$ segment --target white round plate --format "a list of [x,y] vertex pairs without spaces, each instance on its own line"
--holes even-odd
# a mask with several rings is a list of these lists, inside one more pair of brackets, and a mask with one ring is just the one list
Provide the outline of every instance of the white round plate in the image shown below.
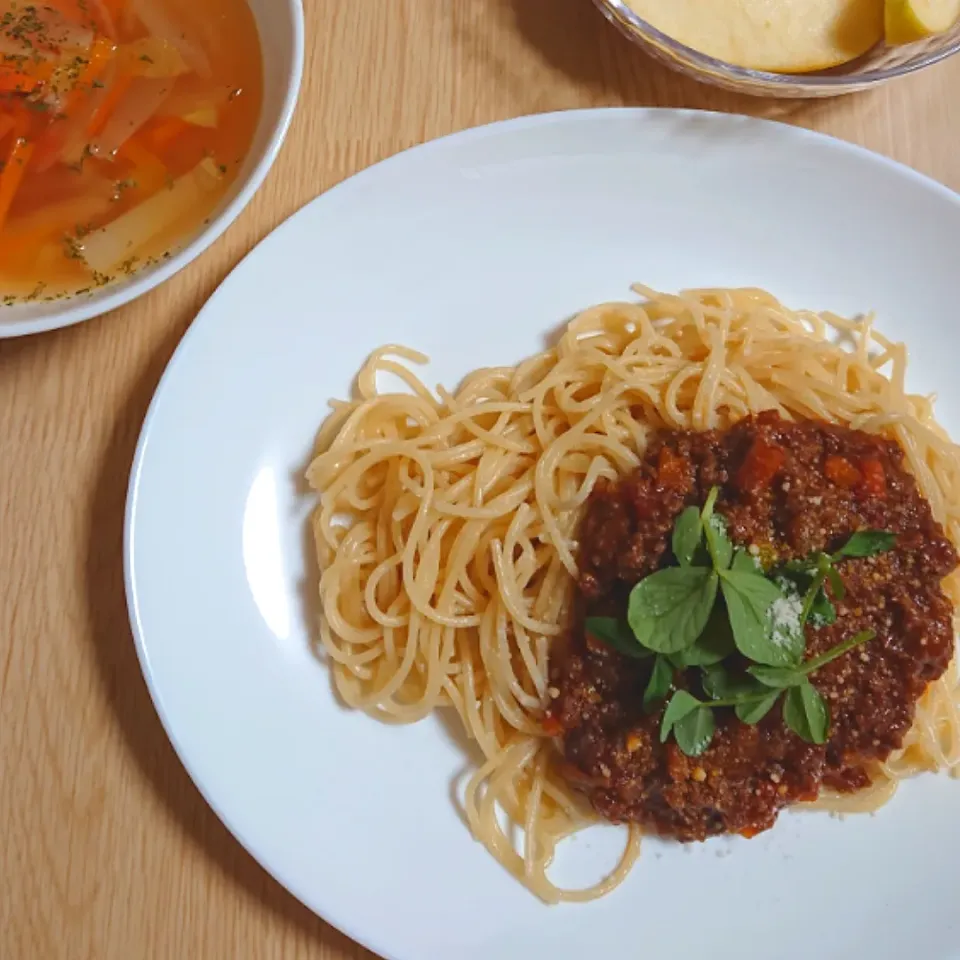
[[[468,758],[452,727],[433,719],[412,727],[389,727],[338,706],[325,668],[311,652],[317,582],[305,520],[312,503],[300,480],[329,398],[348,396],[354,374],[372,348],[390,342],[411,345],[434,357],[426,380],[451,384],[473,367],[513,362],[543,347],[544,336],[582,307],[628,295],[633,280],[668,290],[700,285],[761,285],[796,307],[878,312],[880,329],[910,342],[913,388],[938,392],[940,419],[959,437],[960,387],[954,350],[960,198],[899,165],[845,144],[790,127],[736,117],[679,111],[603,110],[534,117],[474,130],[401,154],[332,190],[289,221],[242,263],[202,312],[177,350],[148,413],[131,479],[126,530],[127,591],[142,666],[166,730],[199,788],[234,834],[281,883],[327,920],[391,960],[491,960],[734,957],[738,960],[960,957],[958,890],[960,784],[931,775],[912,782],[878,816],[837,819],[809,813],[784,814],[775,829],[752,841],[720,839],[692,847],[649,841],[634,873],[616,893],[591,905],[546,907],[506,874],[470,836],[451,798],[452,784]],[[617,828],[600,827],[564,846],[554,877],[564,883],[588,882],[609,865],[621,839]]]

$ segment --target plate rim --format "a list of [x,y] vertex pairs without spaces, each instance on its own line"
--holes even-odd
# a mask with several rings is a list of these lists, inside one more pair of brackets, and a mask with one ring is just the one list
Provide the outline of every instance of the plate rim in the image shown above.
[[412,157],[430,154],[497,133],[607,117],[634,117],[638,122],[659,117],[704,118],[713,124],[741,124],[761,130],[776,128],[799,141],[811,141],[858,157],[862,162],[878,164],[928,190],[960,212],[960,193],[906,164],[850,141],[786,122],[719,111],[665,107],[595,107],[525,115],[466,128],[406,148],[352,174],[304,204],[267,235],[232,268],[194,317],[163,370],[144,418],[131,467],[124,512],[123,555],[124,587],[129,623],[143,677],[155,711],[178,758],[198,792],[233,837],[269,876],[315,915],[359,945],[386,960],[406,960],[364,932],[331,916],[325,909],[310,902],[318,899],[291,879],[271,860],[258,841],[238,829],[225,807],[205,789],[201,771],[191,763],[188,752],[173,731],[173,725],[162,705],[164,700],[152,674],[148,644],[140,621],[136,575],[133,557],[140,477],[143,471],[154,423],[170,382],[202,323],[215,313],[218,302],[239,271],[260,254],[261,248],[314,206],[364,187],[365,182],[388,168],[410,161]]

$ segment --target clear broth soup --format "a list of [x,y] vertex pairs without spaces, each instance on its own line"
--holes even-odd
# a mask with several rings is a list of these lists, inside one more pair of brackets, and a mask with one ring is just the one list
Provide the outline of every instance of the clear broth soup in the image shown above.
[[0,295],[5,303],[82,294],[123,278],[164,257],[194,234],[229,188],[250,147],[260,113],[262,98],[262,61],[255,19],[243,0],[0,0]]

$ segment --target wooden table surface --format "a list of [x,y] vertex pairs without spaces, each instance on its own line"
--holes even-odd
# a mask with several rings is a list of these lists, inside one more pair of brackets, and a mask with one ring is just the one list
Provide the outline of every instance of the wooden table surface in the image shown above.
[[663,70],[634,50],[585,0],[308,0],[305,85],[289,141],[264,187],[236,224],[197,263],[135,304],[71,329],[0,344],[0,957],[10,960],[281,957],[338,960],[371,956],[311,914],[262,871],[217,820],[180,766],[153,709],[134,653],[123,592],[121,542],[127,476],[144,413],[167,361],[196,312],[242,255],[301,205],[351,174],[405,147],[474,125],[529,113],[606,105],[685,106],[771,116],[866,145],[960,190],[960,58],[867,95],[822,102],[778,104],[712,91]]

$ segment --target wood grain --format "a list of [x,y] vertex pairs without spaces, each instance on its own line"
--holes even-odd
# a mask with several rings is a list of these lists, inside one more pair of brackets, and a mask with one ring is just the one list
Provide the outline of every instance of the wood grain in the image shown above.
[[0,957],[14,960],[276,957],[337,959],[371,957],[313,916],[266,875],[234,841],[200,797],[173,754],[150,703],[131,642],[122,586],[121,535],[127,477],[140,425],[163,368],[194,314],[241,256],[300,205],[356,171],[407,146],[477,124],[534,112],[603,105],[658,105],[696,107],[770,116],[840,136],[899,159],[959,189],[960,58],[871,94],[827,102],[779,104],[714,92],[667,72],[639,54],[598,15],[589,0],[307,0],[308,54],[304,92],[288,144],[265,186],[236,224],[198,263],[133,305],[73,329],[0,344],[0,910]]

